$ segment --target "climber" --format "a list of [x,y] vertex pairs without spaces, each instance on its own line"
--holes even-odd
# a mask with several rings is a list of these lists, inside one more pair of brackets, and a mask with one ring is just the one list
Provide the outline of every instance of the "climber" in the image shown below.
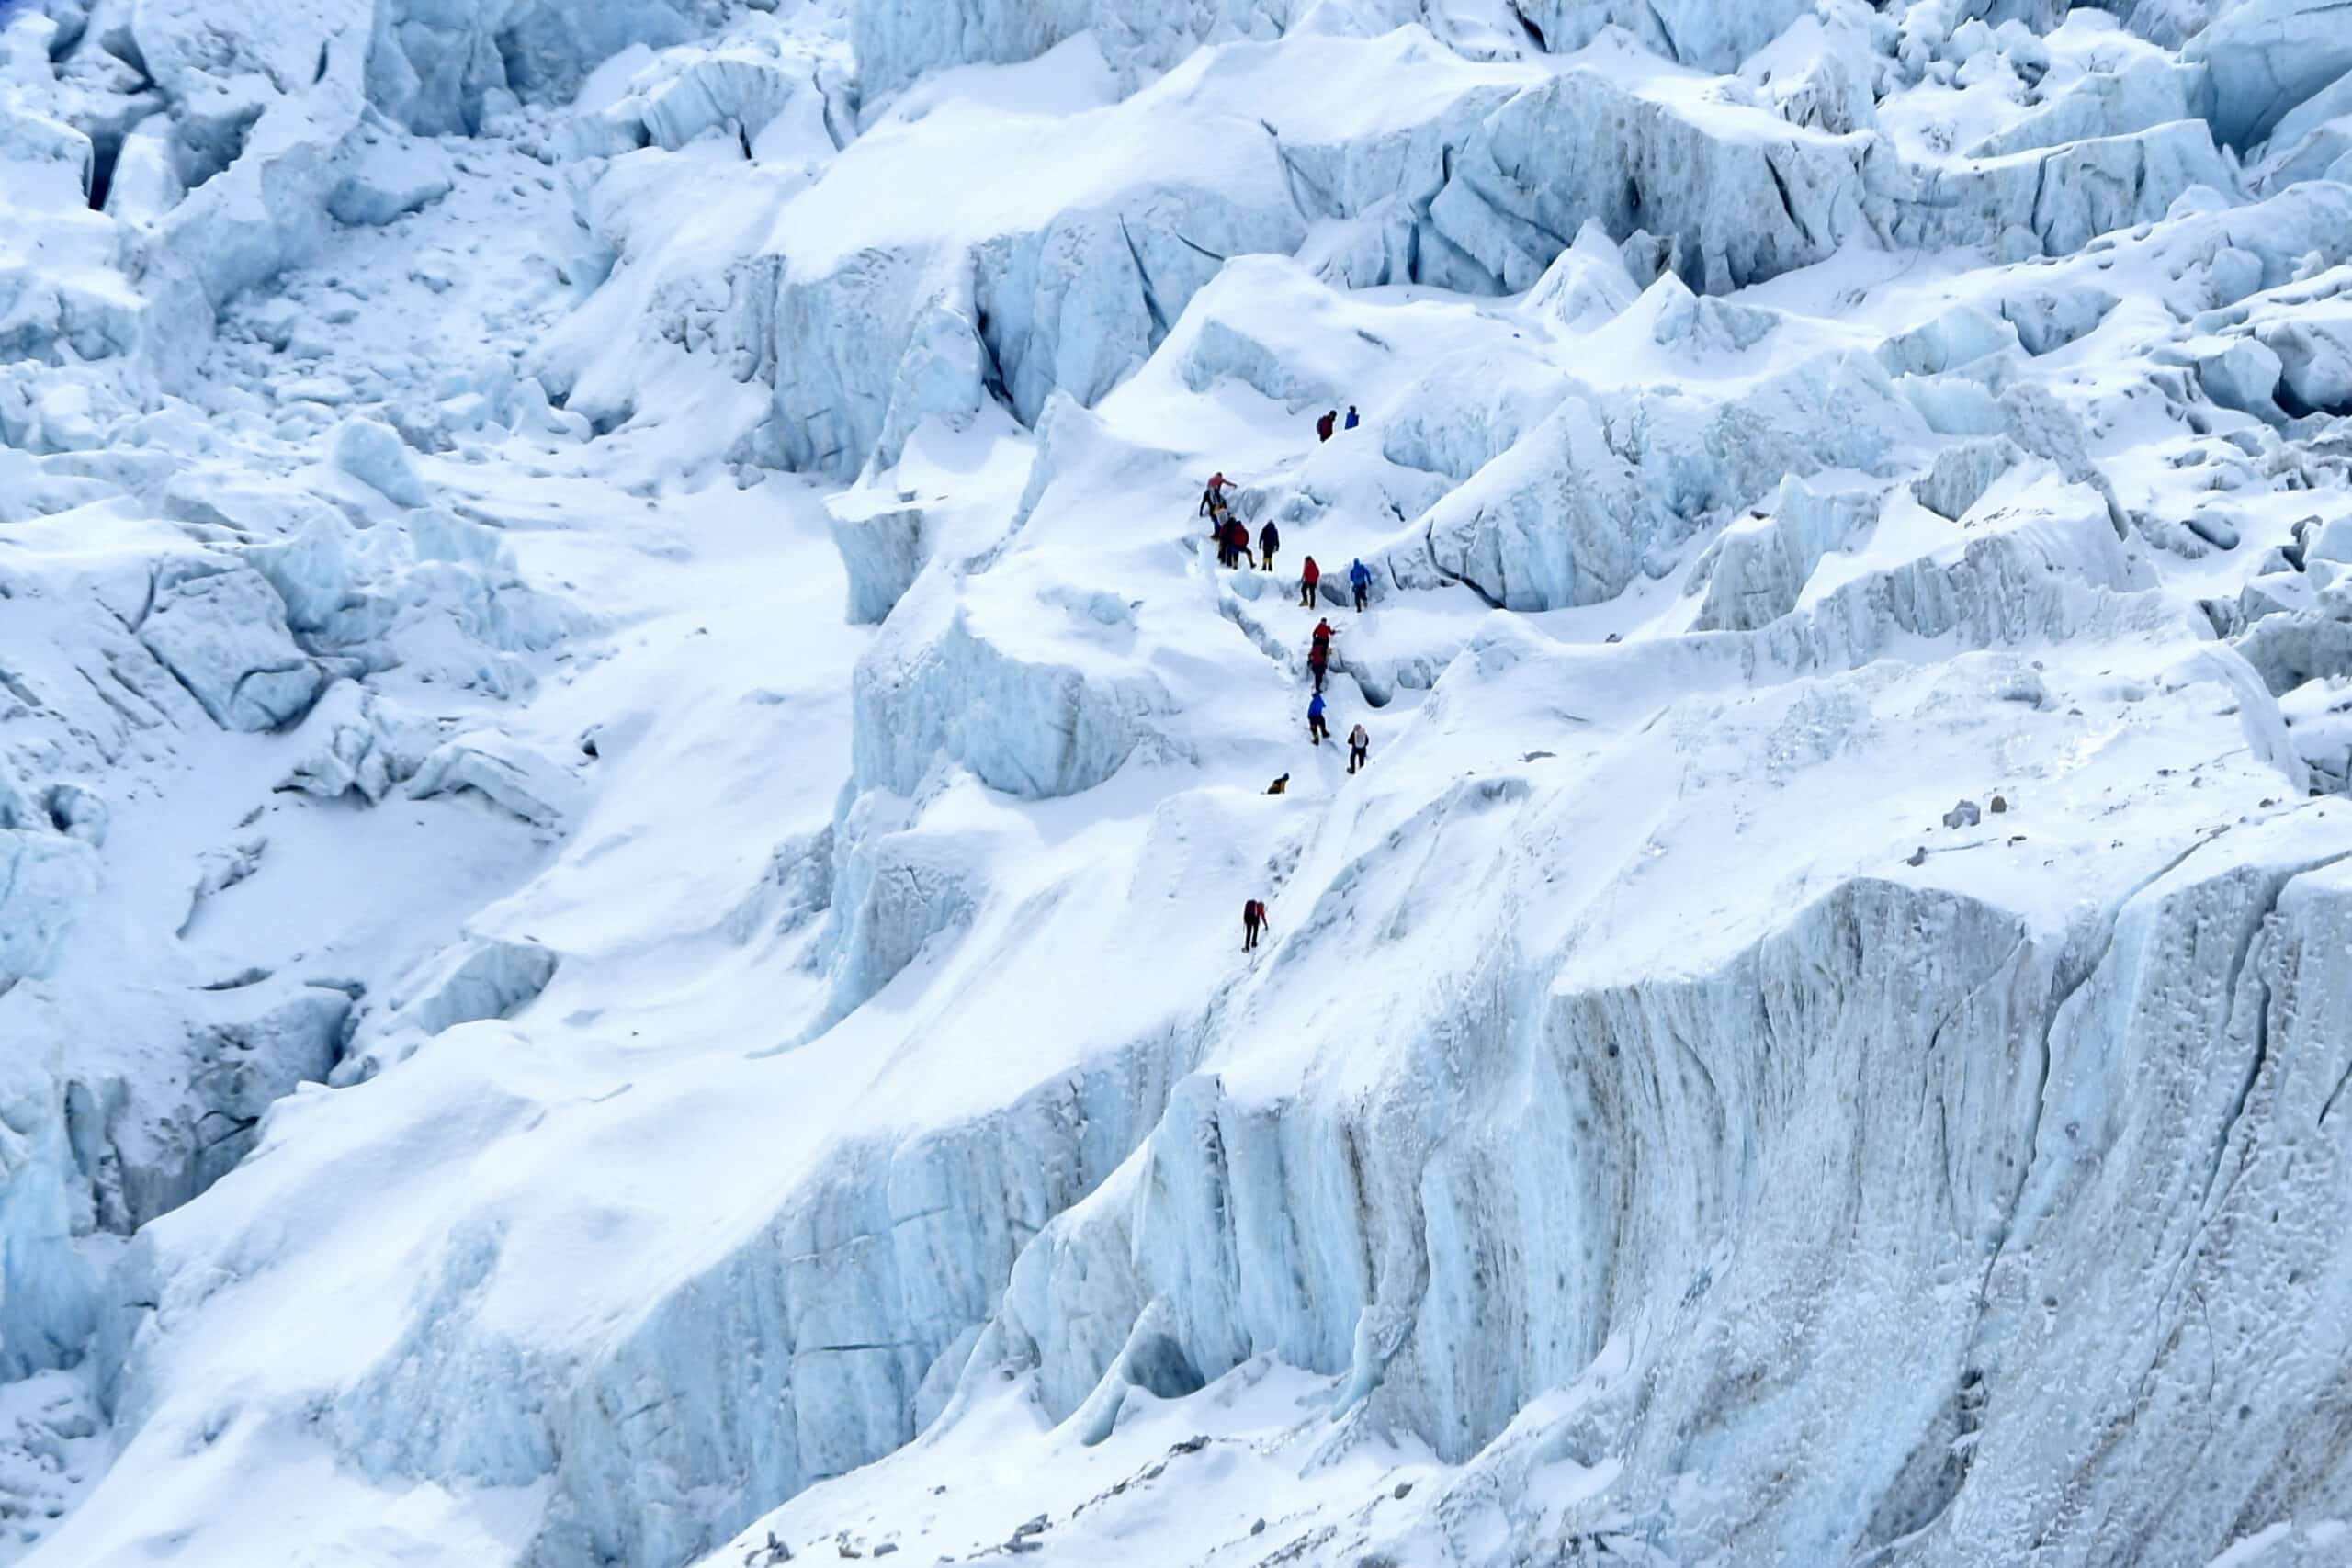
[[1275,557],[1280,542],[1280,536],[1274,522],[1270,519],[1260,531],[1259,543],[1263,563],[1263,570],[1271,574],[1274,570]]
[[1213,475],[1205,488],[1196,514],[1202,516],[1214,516],[1227,510],[1227,500],[1222,492],[1229,484],[1221,471]]
[[1320,619],[1311,636],[1311,641],[1317,649],[1328,651],[1328,648],[1335,633],[1327,617]]
[[1245,900],[1244,916],[1245,938],[1244,952],[1253,951],[1258,944],[1261,929],[1270,925],[1264,902],[1255,899]]
[[1319,581],[1320,570],[1314,558],[1310,556],[1306,558],[1302,571],[1301,607],[1312,607]]
[[1329,656],[1329,643],[1325,640],[1317,640],[1314,645],[1307,658],[1307,663],[1313,678],[1315,692],[1319,694],[1323,690],[1326,678]]
[[1343,428],[1347,430],[1353,430],[1359,427],[1359,418],[1356,407],[1351,404],[1348,408],[1344,420]]
[[1360,721],[1351,729],[1347,739],[1350,750],[1350,761],[1348,771],[1352,775],[1368,762],[1369,735]]
[[1350,581],[1352,588],[1354,607],[1357,612],[1362,613],[1366,609],[1371,574],[1360,558],[1352,561],[1349,574]]
[[1236,520],[1229,525],[1227,538],[1229,549],[1227,566],[1238,565],[1239,557],[1248,556],[1254,570],[1257,560],[1250,549],[1249,531],[1245,523]]
[[1308,726],[1312,742],[1319,746],[1321,740],[1329,735],[1325,715],[1326,705],[1324,698],[1319,691],[1311,697],[1308,708]]
[[1319,440],[1328,442],[1333,434],[1337,417],[1336,411],[1328,411],[1317,421],[1316,429]]
[[1264,793],[1269,795],[1282,795],[1286,794],[1290,774],[1284,773],[1273,781]]

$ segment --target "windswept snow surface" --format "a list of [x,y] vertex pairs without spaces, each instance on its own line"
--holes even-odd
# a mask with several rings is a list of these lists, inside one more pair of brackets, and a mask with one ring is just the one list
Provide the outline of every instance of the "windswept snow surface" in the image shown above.
[[[2338,0],[13,0],[0,31],[0,1563],[734,1568],[853,1558],[1237,1568],[1559,1564],[2339,1564],[2352,1561],[2352,32]],[[1237,516],[1282,534],[1275,570],[1218,569],[1194,503],[1221,469]],[[1370,733],[1369,771],[1306,738],[1309,629],[1333,623],[1330,729]],[[1255,897],[1272,928],[1245,954],[1235,912]]]

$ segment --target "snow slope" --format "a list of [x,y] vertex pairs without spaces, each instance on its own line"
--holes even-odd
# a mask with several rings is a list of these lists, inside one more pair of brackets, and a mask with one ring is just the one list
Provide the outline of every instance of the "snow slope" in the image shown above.
[[[2352,1554],[2352,30],[2326,0],[1668,3],[732,0],[269,0],[233,16],[158,0],[0,4],[0,1562],[719,1566],[884,1555],[1090,1564],[2335,1563]],[[1305,735],[1309,629],[1332,622],[1331,729],[1369,733],[1368,772]],[[1215,471],[1277,566],[1219,569],[1195,503]],[[1234,907],[1270,902],[1266,944],[1241,953]]]

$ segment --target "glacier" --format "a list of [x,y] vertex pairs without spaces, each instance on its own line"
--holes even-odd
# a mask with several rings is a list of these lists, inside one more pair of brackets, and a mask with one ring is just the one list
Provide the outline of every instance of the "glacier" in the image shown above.
[[[2352,24],[2339,0],[255,0],[0,1],[0,1562],[719,1568],[869,1558],[1307,1568],[1749,1563],[2318,1568],[2352,1546]],[[1363,772],[1306,732],[1316,622],[1324,619],[1333,732],[1370,735]],[[1200,499],[1213,473],[1254,555],[1221,568]],[[1263,945],[1240,951],[1240,899],[1271,906]]]

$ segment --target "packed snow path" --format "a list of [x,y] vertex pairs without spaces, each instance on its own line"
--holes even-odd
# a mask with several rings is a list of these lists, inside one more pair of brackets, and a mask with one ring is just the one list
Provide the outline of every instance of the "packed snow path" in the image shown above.
[[[678,1567],[872,1556],[1083,1564],[2335,1563],[2352,1551],[2352,34],[2333,0],[1929,0],[1884,12],[1856,0],[1276,0],[1250,6],[883,0],[328,0],[220,14],[195,0],[15,0],[0,29],[0,1561]],[[1196,502],[1219,469],[1250,531],[1280,526],[1280,570],[1221,570]],[[1306,743],[1309,630],[1331,617],[1330,746]],[[1245,955],[1235,911],[1255,896],[1273,925]]]

